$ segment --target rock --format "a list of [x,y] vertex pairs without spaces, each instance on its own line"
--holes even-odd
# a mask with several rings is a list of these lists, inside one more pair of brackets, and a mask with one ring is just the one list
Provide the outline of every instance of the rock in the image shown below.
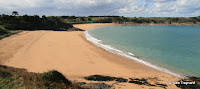
[[86,86],[97,89],[114,89],[112,86],[104,83],[88,83],[84,85]]
[[179,82],[195,82],[195,84],[187,84],[189,85],[181,84],[176,84],[177,87],[184,89],[200,89],[200,77],[188,77],[187,79],[183,79],[178,81]]
[[84,77],[86,80],[99,81],[113,81],[117,78],[109,76],[97,75],[90,75],[92,76]]
[[75,83],[81,86],[86,84],[86,82],[77,82]]
[[120,78],[116,78],[115,82],[116,81],[121,82],[127,82],[128,80],[129,79]]
[[97,81],[112,81],[123,82],[127,82],[128,80],[128,79],[117,77],[106,76],[100,75],[90,75],[92,76],[84,77],[86,80]]

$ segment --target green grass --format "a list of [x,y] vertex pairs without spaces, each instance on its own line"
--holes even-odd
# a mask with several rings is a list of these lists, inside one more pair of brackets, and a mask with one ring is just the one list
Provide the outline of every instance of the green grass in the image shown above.
[[0,35],[8,34],[9,33],[4,27],[0,25]]
[[4,39],[2,38],[8,37],[12,35],[18,33],[23,31],[21,30],[8,30],[4,28],[4,27],[0,25],[0,39]]
[[81,18],[78,18],[74,19],[64,19],[64,22],[72,24],[85,23],[92,23],[92,21],[86,21],[88,20],[82,21],[79,19]]
[[3,34],[0,34],[0,39],[2,39],[6,37],[8,37],[14,34],[16,34],[20,32],[22,32],[22,30],[7,30],[7,33]]

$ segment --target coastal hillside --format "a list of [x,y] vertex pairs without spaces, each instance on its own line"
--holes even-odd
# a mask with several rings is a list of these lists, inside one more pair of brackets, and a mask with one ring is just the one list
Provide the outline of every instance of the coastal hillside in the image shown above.
[[0,25],[9,30],[66,30],[73,27],[71,24],[66,23],[60,19],[53,16],[48,17],[44,16],[40,17],[37,15],[31,16],[27,15],[19,16],[7,15],[4,14],[0,15]]
[[[55,70],[50,71],[42,73],[27,72],[27,70],[25,69],[15,68],[2,65],[0,65],[0,89],[7,89],[16,88],[21,89],[19,88],[32,89],[74,89],[114,89],[114,87],[106,84],[104,83],[87,83],[87,84],[84,82],[72,82],[66,78],[59,72]],[[162,88],[166,88],[167,85],[163,84],[159,84],[153,85],[146,81],[148,80],[144,79],[137,79],[139,78],[134,79],[130,78],[130,80],[122,78],[118,78],[109,76],[97,75],[90,75],[92,76],[84,77],[86,80],[95,81],[117,81],[118,83],[123,82],[121,83],[126,82],[140,85],[153,86],[154,86]],[[182,89],[199,89],[199,85],[198,84],[194,85],[179,85],[177,84],[176,86]],[[199,81],[199,79],[195,78],[189,78],[189,80],[187,79],[179,80],[182,81],[196,81],[197,84]]]
[[1,65],[0,66],[0,89],[9,89],[14,88],[19,89],[23,88],[28,89],[90,89],[85,87],[80,87],[78,84],[74,83],[73,83],[67,79],[59,72],[54,70],[42,73],[39,73],[27,72],[27,70],[25,69],[14,68]]
[[43,16],[35,15],[32,16],[28,15],[18,15],[18,12],[14,12],[13,10],[13,15],[9,15],[1,14],[0,17],[0,25],[6,28],[6,29],[15,30],[38,30],[66,30],[73,27],[72,24],[89,23],[110,23],[129,24],[147,24],[145,25],[151,24],[155,24],[174,25],[200,25],[200,16],[192,17],[133,17],[115,16],[49,16],[41,15]]
[[[32,16],[26,15],[21,16],[11,15],[7,15],[3,14],[1,15],[0,16],[0,39],[4,38],[16,33],[27,30],[31,31],[36,30],[45,30],[62,31],[82,31],[81,29],[75,28],[74,28],[72,24],[64,22],[64,20],[60,18],[53,16],[48,16],[50,17],[43,16],[41,17],[37,15]],[[15,13],[16,15],[16,12]]]

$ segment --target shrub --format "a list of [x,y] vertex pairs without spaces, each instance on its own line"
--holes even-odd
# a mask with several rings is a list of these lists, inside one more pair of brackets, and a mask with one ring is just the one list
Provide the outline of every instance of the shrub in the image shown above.
[[46,86],[47,84],[47,86],[55,82],[60,83],[64,83],[70,85],[71,85],[71,82],[66,79],[61,73],[55,70],[51,70],[53,71],[46,72],[42,74],[42,78]]
[[9,33],[3,26],[0,26],[0,35],[3,35]]
[[0,78],[4,78],[12,76],[10,75],[12,74],[4,70],[0,70]]

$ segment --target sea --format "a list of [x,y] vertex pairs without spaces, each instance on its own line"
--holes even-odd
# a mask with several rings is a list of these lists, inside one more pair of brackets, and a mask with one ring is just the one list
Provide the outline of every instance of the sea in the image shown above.
[[86,39],[90,41],[96,45],[107,50],[108,51],[128,58],[137,62],[139,62],[151,67],[176,76],[183,77],[189,76],[200,77],[200,26],[179,26],[157,25],[128,25],[126,26],[113,26],[101,27],[88,30],[84,32]]

